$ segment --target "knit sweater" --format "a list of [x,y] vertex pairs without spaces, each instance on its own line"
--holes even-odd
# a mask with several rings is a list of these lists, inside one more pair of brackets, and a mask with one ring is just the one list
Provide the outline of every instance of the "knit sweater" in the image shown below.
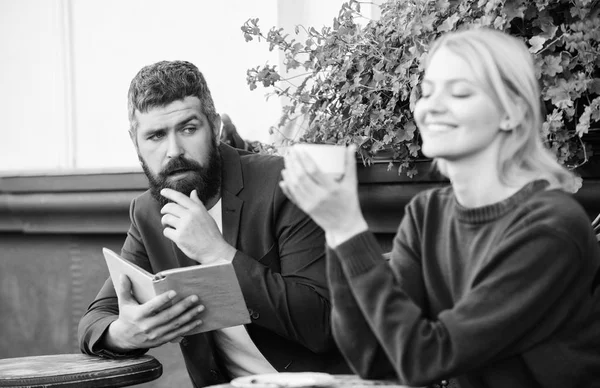
[[328,251],[328,275],[333,301],[332,325],[337,343],[356,373],[365,378],[396,378],[401,384],[424,385],[455,377],[460,387],[499,388],[541,387],[552,388],[600,386],[600,293],[597,289],[600,264],[600,250],[586,213],[572,197],[560,190],[546,190],[547,182],[536,180],[505,200],[480,208],[465,208],[458,203],[451,187],[429,190],[416,195],[407,206],[387,261],[371,232],[364,232]]

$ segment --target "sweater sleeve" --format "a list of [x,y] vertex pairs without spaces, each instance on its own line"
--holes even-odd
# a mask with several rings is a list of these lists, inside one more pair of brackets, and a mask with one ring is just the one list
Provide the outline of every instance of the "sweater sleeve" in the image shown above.
[[[470,291],[450,309],[442,311],[437,317],[427,317],[420,306],[409,295],[392,271],[382,263],[374,237],[368,232],[358,235],[337,247],[336,252],[339,257],[350,288],[361,312],[392,364],[401,383],[411,385],[423,385],[484,366],[494,360],[517,353],[532,344],[526,341],[541,341],[561,324],[570,312],[563,310],[557,317],[555,304],[572,305],[563,301],[575,296],[569,294],[580,273],[582,253],[578,245],[567,235],[544,225],[537,225],[517,231],[503,240],[483,267],[476,272]],[[356,319],[355,315],[346,309],[337,309],[336,320]],[[352,364],[371,363],[375,360],[364,359],[356,352],[351,355],[357,358]],[[554,314],[551,320],[544,316],[552,309]],[[374,366],[364,365],[366,371],[373,370]],[[348,346],[344,350],[348,358]]]
[[375,379],[392,378],[396,375],[394,369],[365,318],[362,314],[348,282],[344,276],[340,261],[334,250],[327,248],[327,272],[333,308],[332,307],[331,320],[334,338],[346,360],[355,372],[361,376],[368,376]]
[[[334,337],[344,356],[355,372],[362,377],[375,379],[382,378],[395,378],[395,370],[362,312],[357,302],[357,298],[353,295],[354,291],[343,271],[341,261],[335,250],[327,248],[327,270],[333,308],[331,317]],[[394,239],[394,246],[392,252],[384,255],[374,237],[371,233],[365,233],[357,238],[365,238],[368,242],[365,248],[365,254],[374,261],[368,264],[382,267],[386,271],[392,271],[395,278],[417,304],[422,305],[426,303],[425,293],[421,270],[417,252],[419,244],[418,239],[411,231],[415,229],[412,220],[412,211],[408,206],[405,210],[405,215]],[[395,258],[391,264],[391,257]]]

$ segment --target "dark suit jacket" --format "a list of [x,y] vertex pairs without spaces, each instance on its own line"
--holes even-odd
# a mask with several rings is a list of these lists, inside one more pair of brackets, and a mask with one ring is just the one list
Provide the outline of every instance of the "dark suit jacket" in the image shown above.
[[[252,154],[220,144],[222,162],[222,210],[224,239],[238,250],[232,261],[253,323],[245,325],[251,338],[268,361],[279,371],[322,371],[332,373],[346,373],[351,372],[334,344],[330,324],[330,302],[325,269],[325,244],[323,231],[305,214],[288,200],[278,186],[283,162],[280,157]],[[166,269],[198,264],[182,253],[175,244],[162,235],[160,207],[148,191],[132,201],[130,210],[131,224],[121,255],[154,273]],[[112,282],[109,278],[80,322],[79,333],[81,350],[85,353],[111,357],[124,357],[100,348],[100,340],[109,324],[117,318],[118,303]],[[214,340],[211,332],[184,337],[181,348],[191,379],[197,387],[225,382],[231,379],[214,349]]]

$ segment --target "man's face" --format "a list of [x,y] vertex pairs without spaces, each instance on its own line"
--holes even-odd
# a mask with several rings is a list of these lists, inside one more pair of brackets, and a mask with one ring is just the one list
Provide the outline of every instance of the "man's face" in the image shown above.
[[165,106],[153,108],[144,113],[136,111],[135,115],[138,125],[134,140],[137,144],[137,151],[144,170],[149,180],[152,194],[162,206],[168,201],[160,195],[161,188],[171,188],[189,196],[192,190],[196,189],[201,200],[205,203],[219,194],[221,178],[220,163],[220,157],[216,143],[217,136],[216,132],[220,126],[220,119],[211,124],[202,112],[200,101],[197,97],[189,97],[176,101]]

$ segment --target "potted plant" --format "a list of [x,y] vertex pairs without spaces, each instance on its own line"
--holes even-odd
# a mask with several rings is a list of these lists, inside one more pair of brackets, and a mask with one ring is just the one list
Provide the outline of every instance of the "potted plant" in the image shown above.
[[[370,165],[383,154],[388,161],[387,168],[412,177],[418,172],[416,161],[421,160],[420,141],[412,113],[418,94],[418,86],[423,74],[422,61],[431,42],[444,32],[471,26],[483,26],[506,31],[526,41],[535,57],[546,112],[543,133],[546,142],[559,161],[571,168],[580,167],[588,161],[594,150],[586,140],[588,132],[598,129],[600,118],[600,3],[590,0],[466,0],[460,1],[390,0],[381,5],[381,17],[362,26],[355,21],[361,10],[361,1],[351,0],[343,4],[332,25],[319,29],[298,26],[294,35],[273,27],[265,35],[258,25],[258,19],[250,19],[241,27],[247,42],[256,39],[269,42],[269,50],[280,49],[285,57],[285,72],[269,64],[247,70],[247,79],[251,90],[261,84],[289,101],[283,110],[279,128],[283,128],[299,115],[303,116],[308,124],[299,141],[317,143],[356,144],[364,165]],[[305,75],[301,80],[286,78],[287,71],[303,68]]]

